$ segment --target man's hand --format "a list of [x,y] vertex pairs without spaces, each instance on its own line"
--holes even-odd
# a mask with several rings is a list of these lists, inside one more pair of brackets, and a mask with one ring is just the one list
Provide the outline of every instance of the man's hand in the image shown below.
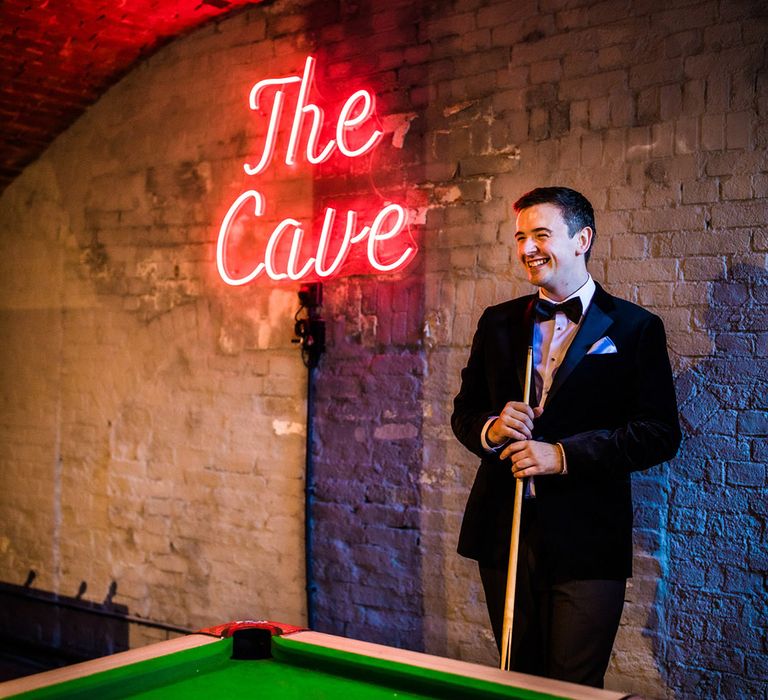
[[500,458],[504,459],[511,456],[513,476],[517,478],[550,474],[560,474],[563,469],[562,457],[559,449],[556,445],[544,442],[526,440],[511,443],[500,453]]
[[541,415],[542,409],[538,407],[534,409],[522,402],[508,402],[497,419],[491,425],[487,432],[486,436],[493,444],[500,445],[510,440],[527,440],[531,438],[534,418]]

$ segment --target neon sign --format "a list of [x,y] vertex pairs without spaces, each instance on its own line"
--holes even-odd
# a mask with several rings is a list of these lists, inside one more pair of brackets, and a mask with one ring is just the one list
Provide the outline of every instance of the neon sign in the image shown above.
[[[364,243],[367,262],[371,270],[384,273],[402,269],[414,258],[417,248],[410,239],[393,255],[390,250],[384,255],[382,244],[395,239],[406,230],[408,221],[406,210],[399,204],[389,203],[379,209],[369,224],[358,227],[359,213],[349,208],[344,219],[343,236],[331,246],[331,238],[338,239],[336,220],[340,213],[333,207],[326,207],[317,243],[310,246],[315,254],[307,256],[304,227],[296,218],[283,218],[270,232],[261,260],[246,273],[234,276],[227,264],[232,232],[236,221],[254,225],[266,212],[266,197],[256,189],[249,189],[238,196],[225,214],[219,230],[216,256],[219,275],[226,284],[233,286],[245,285],[264,274],[274,281],[313,278],[323,279],[338,273],[355,245]],[[310,95],[314,79],[315,59],[307,56],[302,74],[261,80],[251,88],[248,106],[255,111],[267,106],[269,121],[261,155],[254,164],[243,163],[244,172],[249,176],[258,175],[266,171],[274,159],[288,88],[298,85],[284,158],[285,164],[291,166],[297,163],[300,144],[305,133],[305,158],[313,166],[327,161],[335,154],[352,160],[371,153],[382,139],[383,133],[372,120],[375,110],[375,97],[367,90],[358,90],[348,97],[338,114],[333,137],[321,146],[320,137],[325,119],[324,110],[311,101]],[[310,122],[308,133],[304,128],[306,121]]]

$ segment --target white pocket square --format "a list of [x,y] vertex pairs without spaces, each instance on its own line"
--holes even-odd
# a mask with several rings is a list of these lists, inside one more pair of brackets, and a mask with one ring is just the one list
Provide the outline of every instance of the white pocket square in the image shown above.
[[612,340],[607,336],[605,336],[596,341],[588,350],[587,354],[595,354],[599,355],[606,354],[615,354],[618,352],[616,347]]

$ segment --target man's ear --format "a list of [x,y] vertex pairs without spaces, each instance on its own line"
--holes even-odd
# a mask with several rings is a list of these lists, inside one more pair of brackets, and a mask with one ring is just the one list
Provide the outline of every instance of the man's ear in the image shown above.
[[577,242],[577,247],[576,251],[577,255],[584,255],[589,250],[593,235],[593,231],[591,227],[588,226],[583,228],[576,234]]

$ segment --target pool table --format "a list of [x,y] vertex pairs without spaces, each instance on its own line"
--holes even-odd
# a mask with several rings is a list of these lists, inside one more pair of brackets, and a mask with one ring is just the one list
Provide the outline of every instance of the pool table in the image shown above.
[[621,693],[590,688],[374,644],[265,621],[233,622],[167,641],[0,684],[0,697],[17,696],[24,700],[55,698],[145,698],[149,699],[202,698],[206,700],[262,697],[302,700],[322,699],[413,700],[424,698],[489,698],[615,700],[628,697]]

